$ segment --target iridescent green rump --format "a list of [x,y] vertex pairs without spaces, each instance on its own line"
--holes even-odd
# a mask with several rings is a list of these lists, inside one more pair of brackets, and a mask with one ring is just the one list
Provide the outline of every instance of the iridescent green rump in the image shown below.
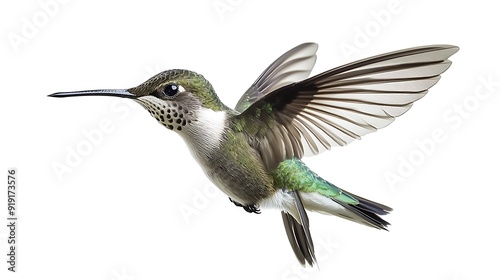
[[298,190],[304,192],[315,192],[330,198],[334,198],[337,200],[350,204],[359,204],[358,200],[350,195],[345,193],[339,188],[323,179],[307,167],[300,159],[292,158],[293,159],[286,160],[280,163],[276,169],[271,173],[275,181],[275,185],[287,188],[285,189]]

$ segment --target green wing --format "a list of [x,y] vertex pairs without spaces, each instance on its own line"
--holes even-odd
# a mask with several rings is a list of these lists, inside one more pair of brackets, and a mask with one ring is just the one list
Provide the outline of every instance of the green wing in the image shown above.
[[[235,124],[251,138],[251,145],[258,150],[268,170],[274,170],[281,161],[295,157],[300,159],[305,155],[315,155],[334,146],[343,146],[364,135],[386,126],[409,109],[415,101],[424,96],[430,87],[437,83],[441,75],[451,64],[448,58],[458,51],[458,47],[449,45],[432,45],[401,50],[357,61],[322,73],[313,77],[294,83],[287,84],[271,92],[253,93],[241,98],[254,103],[248,104],[239,100],[239,109],[247,107],[245,111],[235,117]],[[258,79],[266,80],[265,73]]]

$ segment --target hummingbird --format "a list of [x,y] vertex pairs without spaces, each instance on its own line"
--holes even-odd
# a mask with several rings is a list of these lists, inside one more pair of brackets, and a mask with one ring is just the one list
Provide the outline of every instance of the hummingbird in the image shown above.
[[308,168],[301,159],[305,156],[316,155],[335,146],[345,146],[354,140],[388,125],[398,116],[410,109],[414,102],[426,95],[428,89],[437,83],[441,75],[452,63],[447,59],[460,49],[454,45],[431,45],[400,50],[356,61],[309,77],[316,60],[317,43],[303,43],[285,53],[268,66],[242,96],[233,109],[225,105],[218,97],[213,87],[202,75],[189,70],[175,69],[161,72],[139,85],[128,89],[103,89],[52,93],[50,97],[96,96],[110,96],[130,99],[138,103],[164,127],[175,132],[185,141],[192,155],[209,179],[236,205],[251,213],[260,213],[260,209],[274,208],[280,210],[287,237],[295,256],[301,264],[313,266],[317,263],[306,210],[333,215],[377,229],[386,230],[390,224],[381,217],[392,211],[390,207],[351,193],[324,179]]

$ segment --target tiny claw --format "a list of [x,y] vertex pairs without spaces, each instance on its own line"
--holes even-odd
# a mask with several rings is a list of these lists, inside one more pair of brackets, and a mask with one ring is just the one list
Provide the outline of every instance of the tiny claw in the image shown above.
[[238,207],[242,207],[246,212],[251,213],[259,214],[261,213],[259,208],[252,204],[246,205],[244,205],[236,201],[235,201],[229,197],[229,200],[233,203]]
[[261,213],[259,208],[258,208],[254,205],[245,205],[247,206],[243,206],[243,208],[246,212],[251,213],[259,214]]

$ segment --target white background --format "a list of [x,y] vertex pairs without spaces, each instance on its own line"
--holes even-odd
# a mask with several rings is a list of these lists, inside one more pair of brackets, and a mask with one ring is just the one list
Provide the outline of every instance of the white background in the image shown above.
[[[5,174],[1,183],[0,279],[104,279],[108,280],[185,279],[424,279],[428,280],[497,279],[500,247],[498,160],[500,155],[498,125],[500,97],[498,10],[492,2],[475,1],[465,5],[456,1],[242,1],[230,0],[188,1],[61,1],[3,1],[0,8],[1,30],[1,169]],[[259,215],[249,214],[233,205],[209,183],[179,137],[156,123],[146,111],[129,101],[106,97],[59,99],[45,97],[52,92],[101,88],[129,88],[162,70],[181,67],[202,73],[212,83],[222,100],[231,107],[266,66],[287,50],[307,40],[319,43],[318,60],[313,74],[365,57],[412,46],[441,43],[458,45],[462,49],[452,57],[453,65],[425,98],[387,128],[344,147],[305,160],[314,171],[342,188],[393,207],[390,232],[379,231],[336,218],[310,213],[311,229],[316,246],[320,269],[304,269],[298,265],[286,239],[279,212],[268,210]],[[6,172],[11,166],[18,168],[18,273],[7,272]],[[436,130],[443,134],[439,142],[430,139]],[[389,183],[387,173],[400,177],[398,182]],[[95,135],[91,145],[84,133]],[[79,160],[70,151],[84,152]],[[426,154],[417,143],[427,143]],[[106,127],[98,133],[102,121]]]

